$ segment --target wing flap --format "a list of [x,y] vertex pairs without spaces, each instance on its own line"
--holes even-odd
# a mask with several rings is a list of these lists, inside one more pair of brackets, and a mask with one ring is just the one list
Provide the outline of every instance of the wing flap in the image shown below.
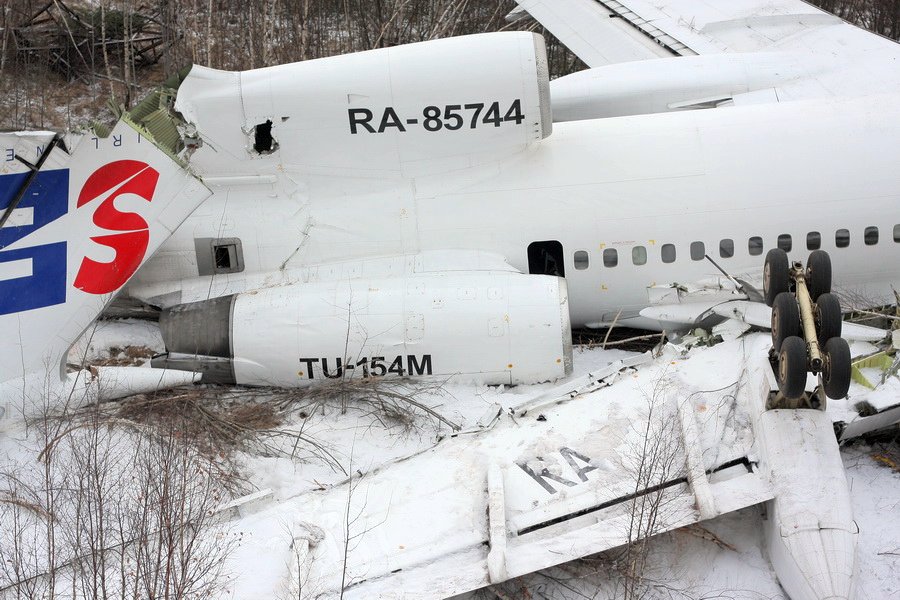
[[[489,585],[624,545],[635,539],[634,533],[629,534],[632,515],[627,505],[631,498],[624,498],[600,515],[573,513],[572,520],[577,526],[566,527],[566,523],[557,524],[520,536],[509,538],[500,559],[502,576],[498,579],[491,578],[488,540],[449,552],[427,562],[388,572],[356,582],[345,592],[348,598],[390,597],[392,591],[400,589],[418,599],[441,598],[478,589]],[[773,491],[763,477],[756,473],[748,474],[711,485],[719,515],[773,499]],[[701,521],[694,497],[686,484],[680,484],[665,501],[665,510],[660,512],[653,530],[654,535],[663,533]]]
[[652,23],[654,27],[679,40],[699,54],[718,52],[747,52],[765,49],[793,35],[820,27],[844,23],[840,19],[803,2],[794,0],[713,2],[700,0],[676,0],[672,2],[663,2],[659,0],[611,0],[621,3],[627,10]]
[[[713,300],[653,305],[640,311],[641,316],[659,321],[666,329],[675,330],[696,327],[708,323],[710,318],[734,319],[752,326],[768,330],[771,326],[771,308],[762,303],[745,300]],[[842,328],[842,337],[849,340],[874,342],[884,339],[888,332],[882,329],[844,321]]]
[[616,63],[671,56],[677,54],[654,41],[622,18],[615,18],[615,12],[599,2],[576,0],[520,0],[519,5],[549,30],[590,67],[595,67]]
[[896,57],[897,50],[892,42],[859,29],[830,14],[800,0],[583,0],[523,0],[518,4],[544,25],[586,63],[591,67],[661,56],[684,56],[726,53],[746,53],[777,50],[819,55],[826,52],[845,57],[874,49]]
[[[723,317],[735,319],[760,328],[769,329],[771,325],[771,308],[762,303],[737,300],[717,305],[712,308],[713,312]],[[842,326],[841,336],[848,340],[874,342],[884,339],[888,332],[882,329],[845,321]]]
[[[627,544],[635,539],[629,536],[629,523],[633,518],[630,509],[620,514],[592,519],[591,523],[564,533],[547,530],[537,538],[519,537],[508,548],[507,573],[508,577],[515,577]],[[759,474],[749,473],[741,477],[712,485],[713,496],[717,506],[724,507],[718,514],[741,509],[771,499],[774,493]],[[661,512],[654,528],[654,534],[663,533],[701,521],[694,496],[686,484],[680,484],[675,494],[664,500],[666,510]]]

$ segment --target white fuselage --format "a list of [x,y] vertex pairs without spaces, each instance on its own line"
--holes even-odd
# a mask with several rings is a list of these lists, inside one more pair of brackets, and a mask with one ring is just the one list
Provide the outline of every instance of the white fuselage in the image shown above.
[[[527,248],[532,242],[554,240],[562,244],[573,325],[610,323],[620,309],[627,319],[649,304],[647,286],[700,280],[718,274],[709,261],[691,258],[691,243],[703,242],[705,251],[734,276],[760,270],[766,250],[776,246],[779,235],[791,235],[791,258],[806,258],[808,232],[820,232],[822,249],[831,252],[837,286],[878,303],[900,277],[900,147],[900,98],[894,94],[861,98],[790,102],[557,123],[549,138],[500,161],[437,175],[404,178],[401,173],[293,173],[288,157],[270,171],[274,176],[256,183],[226,178],[234,173],[206,173],[215,194],[185,223],[129,285],[132,295],[166,305],[305,279],[311,266],[431,251],[469,249],[498,254],[519,270],[528,271]],[[238,238],[242,241],[244,272],[198,277],[194,238]],[[573,257],[578,250],[587,252],[588,267],[576,270]],[[720,240],[733,240],[733,257],[720,255]],[[849,247],[836,246],[836,231],[849,231]],[[864,243],[866,227],[877,227],[878,243]],[[663,262],[663,245],[674,244],[675,261]],[[749,239],[762,237],[761,253],[750,253]],[[616,250],[617,266],[606,266],[611,260],[609,250]],[[637,318],[636,326],[654,326]]]

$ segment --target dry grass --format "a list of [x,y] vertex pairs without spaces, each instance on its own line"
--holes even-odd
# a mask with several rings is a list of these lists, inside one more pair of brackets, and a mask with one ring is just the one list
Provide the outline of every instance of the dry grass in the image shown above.
[[296,389],[199,386],[138,395],[120,401],[81,408],[67,416],[74,419],[71,428],[100,419],[112,426],[138,428],[151,431],[173,432],[187,440],[206,456],[230,463],[236,452],[241,451],[264,456],[288,456],[293,459],[322,461],[337,471],[344,470],[329,446],[308,433],[307,424],[312,415],[325,412],[355,413],[354,418],[368,419],[372,425],[408,433],[428,424],[458,430],[459,426],[441,415],[438,411],[416,398],[425,394],[441,394],[442,384],[424,384],[405,381],[351,380]]
[[895,472],[900,472],[900,452],[896,446],[886,446],[878,451],[870,454],[871,458],[877,463],[888,468],[889,468]]
[[109,357],[96,360],[89,362],[90,366],[98,367],[107,366],[138,366],[142,365],[155,354],[154,350],[146,346],[132,346],[130,345],[123,348],[113,347],[109,348],[108,353]]

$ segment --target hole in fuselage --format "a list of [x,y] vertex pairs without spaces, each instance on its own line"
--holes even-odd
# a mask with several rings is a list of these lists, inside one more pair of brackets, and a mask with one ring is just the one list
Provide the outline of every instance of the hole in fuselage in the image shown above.
[[254,149],[257,153],[266,154],[273,152],[278,146],[272,135],[272,127],[273,125],[271,120],[267,120],[266,122],[256,125],[254,129]]

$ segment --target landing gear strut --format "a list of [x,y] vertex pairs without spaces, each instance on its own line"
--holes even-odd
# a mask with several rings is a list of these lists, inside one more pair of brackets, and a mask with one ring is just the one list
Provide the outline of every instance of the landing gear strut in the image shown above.
[[807,371],[819,376],[819,386],[809,399],[810,407],[824,409],[825,397],[836,399],[845,397],[849,388],[851,376],[850,352],[848,342],[841,337],[842,321],[840,304],[836,296],[831,294],[831,264],[829,255],[823,251],[815,251],[810,255],[805,270],[800,262],[790,263],[786,253],[780,249],[772,249],[767,253],[764,269],[764,296],[767,304],[773,308],[771,325],[773,345],[770,358],[782,397],[790,402],[804,398]]

